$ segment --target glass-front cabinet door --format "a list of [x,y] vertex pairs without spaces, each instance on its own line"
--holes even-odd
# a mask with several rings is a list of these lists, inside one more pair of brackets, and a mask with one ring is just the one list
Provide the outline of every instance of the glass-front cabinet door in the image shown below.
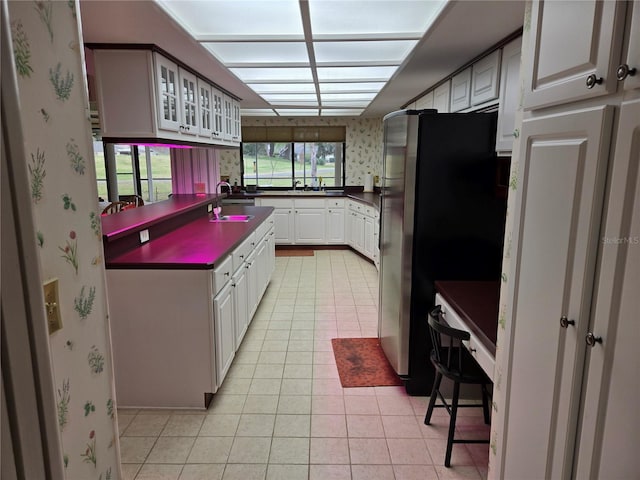
[[180,105],[178,80],[179,81],[177,65],[158,54],[154,54],[156,71],[158,111],[159,128],[167,130],[180,131]]
[[225,119],[224,114],[224,97],[222,93],[215,88],[210,89],[212,93],[213,107],[213,125],[212,138],[217,139],[221,139],[225,136],[223,134],[224,128],[224,123]]
[[233,119],[233,124],[232,141],[235,143],[241,143],[241,124],[240,105],[238,101],[234,100],[232,101]]
[[212,138],[213,126],[213,102],[211,86],[206,82],[198,78],[199,109],[200,115],[199,135],[205,137]]
[[224,95],[224,122],[223,139],[226,140],[231,141],[233,136],[233,100],[230,96]]
[[180,76],[181,96],[182,117],[181,126],[181,132],[185,134],[196,135],[199,133],[198,108],[198,97],[197,80],[196,76],[182,69],[179,69]]

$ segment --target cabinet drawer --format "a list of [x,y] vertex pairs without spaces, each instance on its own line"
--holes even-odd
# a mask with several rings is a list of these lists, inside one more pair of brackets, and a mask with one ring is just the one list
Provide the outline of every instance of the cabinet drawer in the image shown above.
[[261,198],[261,206],[269,206],[277,208],[293,208],[293,199],[283,198]]
[[239,268],[246,259],[254,247],[255,246],[251,244],[254,242],[254,234],[251,234],[248,238],[243,241],[239,246],[234,249],[231,255],[233,264],[232,268],[234,272]]
[[258,243],[264,236],[271,227],[273,223],[269,223],[269,220],[266,220],[256,228],[255,233],[255,242]]
[[466,331],[470,333],[470,340],[463,344],[475,359],[486,374],[493,381],[495,365],[495,357],[491,354],[480,340],[471,332],[469,327],[449,304],[438,294],[436,294],[436,304],[441,306],[446,321],[451,327]]
[[212,290],[214,295],[221,290],[231,277],[233,265],[232,255],[228,255],[222,262],[213,269],[212,274]]
[[326,200],[326,204],[327,208],[345,208],[345,199],[341,198],[339,199],[328,199]]
[[293,201],[296,208],[325,208],[325,200],[316,198],[297,198]]
[[349,205],[349,209],[357,212],[364,213],[365,206],[363,204],[351,201]]
[[363,210],[363,213],[368,216],[373,218],[374,217],[376,212],[374,208],[373,207],[365,206]]

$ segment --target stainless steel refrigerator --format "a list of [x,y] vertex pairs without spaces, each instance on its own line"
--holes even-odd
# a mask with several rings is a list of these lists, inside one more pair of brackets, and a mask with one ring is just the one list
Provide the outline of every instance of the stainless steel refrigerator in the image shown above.
[[426,318],[435,301],[435,280],[496,280],[500,278],[506,207],[506,178],[509,169],[495,155],[495,138],[497,115],[493,113],[440,114],[433,110],[406,110],[388,114],[384,119],[384,158],[381,203],[379,317],[379,335],[383,349],[393,368],[404,380],[408,393],[417,395],[430,393],[435,374],[428,358],[431,348]]

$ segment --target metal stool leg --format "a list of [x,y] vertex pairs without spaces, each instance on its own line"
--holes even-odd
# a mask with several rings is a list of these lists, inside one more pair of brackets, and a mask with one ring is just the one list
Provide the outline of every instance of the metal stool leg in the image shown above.
[[440,385],[442,378],[442,374],[436,371],[436,376],[431,394],[429,403],[424,422],[425,425],[429,425],[435,404],[437,398]]

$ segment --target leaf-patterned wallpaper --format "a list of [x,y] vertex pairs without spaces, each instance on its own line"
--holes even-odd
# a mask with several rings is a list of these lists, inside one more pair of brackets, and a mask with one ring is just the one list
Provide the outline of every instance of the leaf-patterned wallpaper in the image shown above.
[[[500,468],[502,447],[501,443],[502,439],[501,434],[504,430],[504,408],[506,401],[506,393],[503,389],[504,385],[503,380],[508,372],[507,324],[511,321],[508,317],[509,305],[508,295],[511,266],[511,254],[512,236],[514,229],[514,214],[516,199],[516,190],[518,186],[519,156],[521,148],[519,136],[516,134],[513,145],[510,173],[503,255],[497,339],[496,344],[496,367],[494,373],[493,406],[491,428],[490,451],[488,478],[501,478]],[[528,1],[525,7],[521,60],[521,67],[528,62],[531,55],[530,49],[531,37],[531,1]],[[520,100],[515,119],[516,131],[517,132],[522,124],[524,92],[526,81],[521,74],[520,81]]]
[[[295,118],[291,121],[287,118],[274,117],[264,118],[243,118],[241,123],[245,126],[346,126],[346,145],[345,162],[346,186],[363,186],[365,174],[381,175],[382,167],[383,127],[382,118],[351,118],[347,117]],[[240,184],[241,171],[240,164],[240,152],[236,150],[221,150],[220,161],[221,175],[228,175],[232,184],[236,181]]]
[[61,437],[66,478],[72,480],[114,480],[120,478],[120,472],[107,304],[97,194],[84,70],[82,42],[76,1],[9,1],[9,13],[21,108],[20,114],[27,154],[27,162],[42,276],[44,281],[54,278],[59,279],[59,297],[63,328],[50,336],[59,429]]

